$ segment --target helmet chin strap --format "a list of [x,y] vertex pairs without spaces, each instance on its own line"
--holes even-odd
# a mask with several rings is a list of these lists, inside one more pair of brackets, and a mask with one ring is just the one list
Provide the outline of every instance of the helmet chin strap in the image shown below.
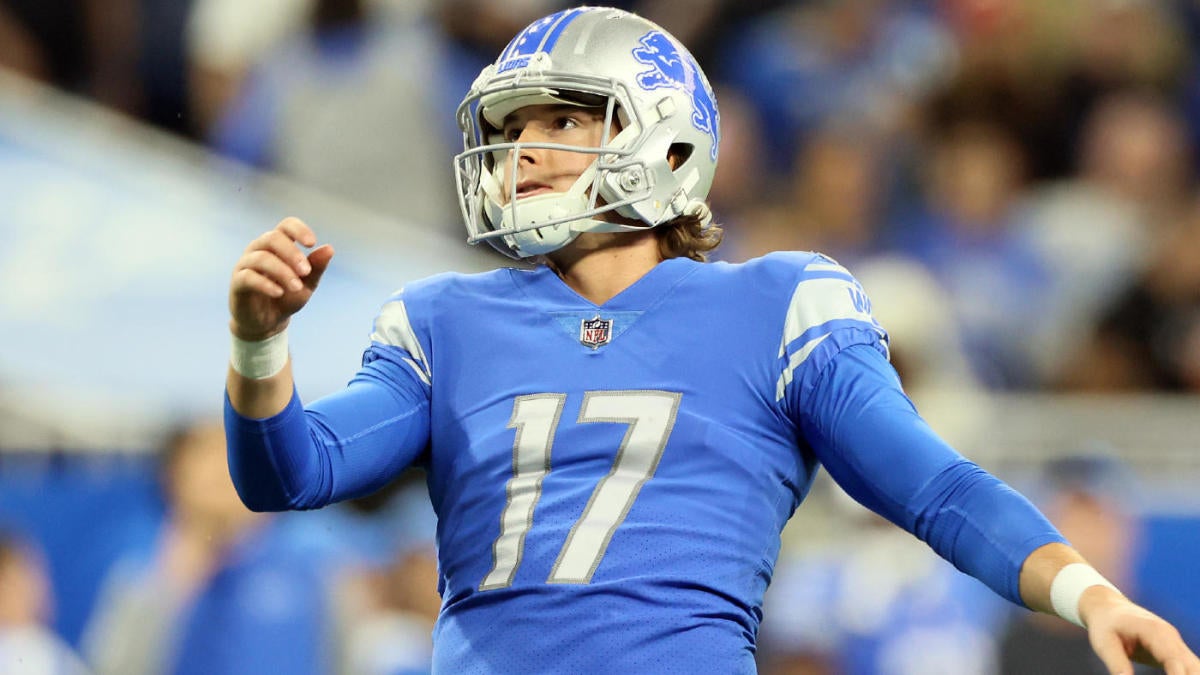
[[505,204],[501,202],[502,187],[491,173],[481,179],[481,189],[486,193],[485,202],[486,216],[491,223],[500,223],[497,229],[512,230],[511,234],[504,235],[504,239],[523,256],[541,255],[558,249],[568,244],[583,232],[614,232],[643,230],[647,227],[609,222],[592,217],[571,218],[572,215],[594,210],[596,206],[589,196],[588,190],[596,185],[597,160],[588,166],[567,191],[535,195]]

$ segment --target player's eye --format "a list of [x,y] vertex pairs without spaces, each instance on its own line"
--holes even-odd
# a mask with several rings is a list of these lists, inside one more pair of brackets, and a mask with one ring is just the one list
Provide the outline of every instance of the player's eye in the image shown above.
[[506,142],[515,142],[520,138],[523,128],[521,127],[514,126],[505,129],[503,132],[503,137]]
[[575,128],[580,125],[579,121],[574,116],[564,115],[555,119],[554,124],[554,129],[565,130]]

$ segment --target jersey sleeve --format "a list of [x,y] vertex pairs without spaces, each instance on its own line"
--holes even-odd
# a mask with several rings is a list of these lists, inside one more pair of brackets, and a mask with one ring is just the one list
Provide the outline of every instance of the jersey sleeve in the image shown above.
[[815,255],[804,264],[787,306],[782,338],[778,354],[780,372],[776,388],[776,399],[782,403],[793,420],[799,420],[819,374],[837,353],[851,345],[868,345],[887,358],[889,354],[887,333],[871,313],[871,303],[864,289],[848,270],[827,256]]
[[802,430],[812,450],[837,483],[860,503],[914,534],[960,570],[975,577],[1012,602],[1023,605],[1019,590],[1019,572],[1027,556],[1043,544],[1066,541],[1027,499],[961,455],[934,433],[902,391],[895,370],[872,347],[851,346],[837,354],[817,377],[803,415]]
[[226,395],[225,416],[230,471],[236,488],[247,506],[256,510],[309,509],[372,493],[419,459],[430,439],[429,403],[431,378],[426,348],[417,337],[401,295],[389,300],[376,320],[371,344],[364,354],[362,368],[344,389],[303,407],[296,392],[283,412],[264,420],[247,418],[236,413]]

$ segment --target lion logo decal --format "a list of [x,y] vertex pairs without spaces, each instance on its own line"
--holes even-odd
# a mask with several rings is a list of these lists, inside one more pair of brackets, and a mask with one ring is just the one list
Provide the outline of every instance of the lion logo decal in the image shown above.
[[711,159],[716,160],[719,137],[718,125],[719,116],[713,95],[699,74],[699,70],[691,56],[681,49],[665,34],[659,31],[653,31],[640,38],[640,46],[633,50],[633,56],[638,62],[648,65],[650,69],[637,74],[636,81],[641,88],[647,91],[666,87],[686,91],[691,97],[693,104],[692,122],[695,127],[709,135],[712,140]]

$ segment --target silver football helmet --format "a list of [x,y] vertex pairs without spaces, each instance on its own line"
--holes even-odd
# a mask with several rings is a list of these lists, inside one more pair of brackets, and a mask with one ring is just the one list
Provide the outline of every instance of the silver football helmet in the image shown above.
[[[495,62],[483,70],[458,108],[457,119],[464,136],[464,151],[455,157],[456,182],[470,244],[485,241],[510,257],[523,258],[552,252],[571,242],[580,232],[634,230],[655,227],[685,215],[698,217],[705,226],[712,220],[705,200],[714,178],[719,144],[719,116],[712,88],[690,53],[662,28],[636,15],[607,7],[579,7],[559,12],[531,23],[511,41]],[[501,132],[507,114],[535,103],[597,106],[606,109],[605,129],[620,129],[611,139],[606,131],[600,147],[586,148],[553,143],[506,142]],[[568,191],[516,198],[518,161],[522,148],[539,148],[588,153],[597,157]],[[635,226],[600,219],[608,211],[639,222]]]

